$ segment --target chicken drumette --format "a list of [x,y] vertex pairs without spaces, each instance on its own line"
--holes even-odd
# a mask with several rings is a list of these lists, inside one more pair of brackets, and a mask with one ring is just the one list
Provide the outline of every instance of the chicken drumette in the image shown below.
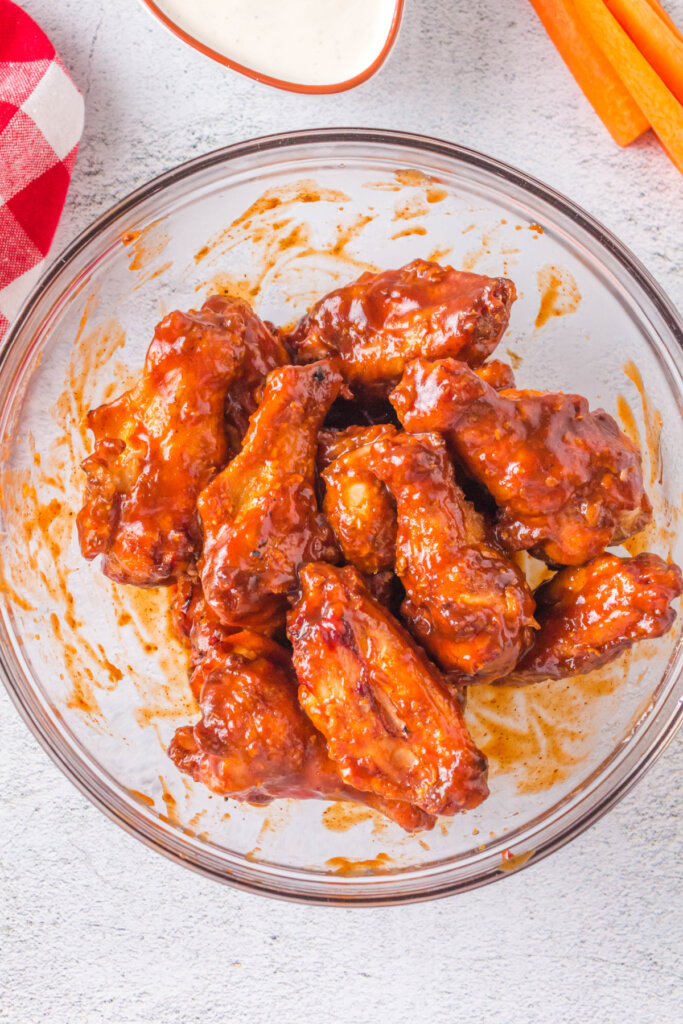
[[267,379],[261,404],[252,418],[241,451],[199,496],[198,507],[204,531],[203,555],[199,566],[206,601],[224,625],[270,631],[283,621],[287,595],[296,589],[298,568],[310,560],[338,560],[339,552],[332,530],[319,509],[316,493],[316,463],[317,435],[326,413],[341,388],[341,378],[328,361],[306,366],[286,366],[273,371]]
[[465,727],[458,699],[426,656],[392,616],[372,598],[353,567],[338,568],[318,562],[301,569],[302,598],[288,616],[288,634],[293,645],[301,705],[328,742],[328,751],[346,783],[389,799],[406,800],[429,813],[449,815],[478,805],[487,795],[485,758],[475,747]]
[[608,545],[618,543],[644,528],[651,516],[651,507],[643,487],[640,456],[634,444],[620,431],[612,417],[601,410],[591,412],[585,399],[577,395],[515,390],[495,391],[463,362],[449,359],[433,362],[420,359],[410,364],[390,398],[406,430],[413,432],[436,430],[443,433],[453,453],[475,480],[486,486],[499,508],[495,535],[508,550],[527,550],[555,565],[580,565],[601,553]]
[[135,387],[110,403],[89,412],[87,420],[95,438],[94,452],[82,463],[87,479],[85,503],[77,518],[81,550],[88,560],[103,554],[102,571],[119,583],[152,586],[167,583],[185,570],[199,551],[201,536],[196,511],[196,496],[231,454],[231,440],[238,441],[243,420],[250,412],[266,372],[288,360],[287,353],[245,302],[213,296],[198,312],[173,312],[159,323],[147,354],[144,371]]
[[[385,423],[372,426],[351,426],[341,430],[323,430],[320,435],[318,449],[318,467],[324,471],[343,456],[347,456],[325,475],[326,488],[323,509],[337,536],[345,558],[365,574],[374,574],[391,569],[394,565],[397,527],[395,502],[390,490],[369,470],[363,452],[356,456],[351,453],[378,440],[396,436],[398,430],[392,424]],[[514,382],[511,368],[498,360],[494,360],[474,370],[476,374],[497,389],[510,387]]]
[[632,558],[621,558],[607,553],[579,568],[565,568],[535,591],[539,629],[530,648],[511,675],[501,680],[501,684],[524,685],[546,679],[558,679],[588,672],[613,660],[624,650],[640,640],[662,636],[669,630],[676,615],[670,604],[682,592],[682,571],[675,565],[666,563],[657,555],[646,553]]
[[351,427],[342,431],[326,431],[319,445],[318,464],[324,471],[325,492],[323,508],[328,521],[334,530],[346,559],[368,576],[394,569],[397,525],[395,502],[391,494],[368,465],[364,456],[365,446],[381,439],[396,436],[397,430],[391,424],[366,427]]
[[[437,435],[394,434],[341,456],[324,473],[326,488],[325,509],[340,538],[346,556],[363,570],[369,555],[381,560],[381,568],[393,566],[407,593],[400,610],[412,632],[442,669],[465,681],[487,681],[508,674],[531,642],[534,603],[521,571],[489,542],[484,521],[458,488],[443,440]],[[384,535],[366,525],[353,499],[357,480],[374,481],[374,492],[388,505],[382,525]],[[382,546],[374,549],[369,542],[382,539]],[[370,487],[364,484],[364,496]]]
[[364,803],[387,815],[408,831],[432,828],[434,818],[403,800],[388,800],[374,793],[364,793],[344,783],[328,755],[324,738],[317,733],[297,703],[297,683],[289,655],[273,641],[249,631],[241,631],[219,641],[209,649],[192,674],[191,685],[203,715],[197,724],[177,729],[168,752],[178,768],[217,793],[247,802],[263,804],[280,797],[339,799]]
[[474,365],[482,364],[498,343],[508,324],[511,305],[516,296],[514,284],[505,278],[489,278],[418,259],[400,269],[364,274],[356,281],[328,294],[305,315],[287,340],[295,351],[299,362],[309,362],[327,357],[337,357],[346,380],[355,395],[373,398],[385,395],[399,379],[407,361],[421,355],[428,358],[455,356]]

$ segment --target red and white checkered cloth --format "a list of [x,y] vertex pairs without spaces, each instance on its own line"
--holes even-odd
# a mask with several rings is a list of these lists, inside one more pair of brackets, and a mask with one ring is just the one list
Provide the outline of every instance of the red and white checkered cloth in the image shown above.
[[41,273],[64,203],[83,126],[84,109],[83,98],[71,80],[49,39],[30,17],[10,0],[0,0],[0,340],[16,314],[22,301]]

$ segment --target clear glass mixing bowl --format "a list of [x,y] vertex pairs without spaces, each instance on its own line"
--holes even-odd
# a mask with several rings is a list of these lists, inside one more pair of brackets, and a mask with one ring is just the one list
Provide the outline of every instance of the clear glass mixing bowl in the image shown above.
[[229,147],[184,164],[142,187],[97,221],[54,263],[25,306],[4,344],[0,374],[2,464],[2,573],[1,668],[7,688],[25,720],[55,762],[98,807],[149,846],[213,878],[258,892],[317,902],[372,904],[426,899],[481,885],[538,860],[579,833],[619,799],[662,751],[680,719],[681,622],[668,635],[589,677],[517,690],[473,689],[467,715],[476,739],[489,756],[491,797],[483,806],[422,835],[409,837],[362,808],[283,801],[261,809],[219,799],[179,774],[164,753],[175,727],[197,717],[187,690],[184,656],[168,630],[168,591],[143,592],[113,585],[79,555],[74,529],[82,482],[78,465],[90,444],[81,422],[86,410],[121,390],[141,365],[155,323],[165,311],[199,304],[208,290],[227,289],[249,297],[265,318],[288,323],[322,292],[369,267],[397,266],[419,255],[514,279],[521,294],[499,354],[514,361],[519,385],[577,391],[618,417],[643,445],[646,477],[656,513],[655,525],[631,546],[683,560],[678,522],[683,481],[681,398],[681,320],[653,279],[623,246],[588,215],[542,184],[484,156],[440,141],[379,131],[329,130],[278,136]]

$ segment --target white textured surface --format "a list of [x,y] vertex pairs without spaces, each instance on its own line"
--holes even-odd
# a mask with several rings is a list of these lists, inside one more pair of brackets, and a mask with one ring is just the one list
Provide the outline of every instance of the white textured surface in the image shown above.
[[[34,742],[3,693],[0,697],[0,898],[0,1020],[15,1023],[209,1024],[262,1021],[350,1024],[518,1024],[668,1024],[680,1019],[682,922],[680,854],[681,790],[675,775],[683,766],[683,743],[676,741],[636,790],[590,831],[547,860],[490,888],[434,904],[382,910],[341,910],[291,906],[230,891],[195,876],[145,849],[106,820],[71,787]],[[381,74],[354,92],[332,97],[304,97],[274,92],[206,62],[163,31],[134,0],[25,0],[24,6],[48,31],[86,97],[86,130],[57,247],[125,193],[172,164],[225,143],[273,131],[327,125],[365,125],[428,132],[480,149],[544,179],[598,216],[634,250],[679,304],[683,304],[683,191],[681,178],[649,137],[623,152],[613,145],[555,54],[526,0],[410,0],[399,43]],[[683,0],[664,0],[671,13],[683,24]]]

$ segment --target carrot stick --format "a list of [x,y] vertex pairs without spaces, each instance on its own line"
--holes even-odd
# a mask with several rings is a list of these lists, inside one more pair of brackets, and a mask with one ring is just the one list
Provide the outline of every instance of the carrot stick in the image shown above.
[[625,146],[632,142],[649,128],[649,123],[608,60],[586,30],[571,0],[530,0],[547,33],[581,89],[612,136],[619,145]]
[[647,118],[675,165],[683,174],[683,107],[652,68],[601,0],[574,0],[576,8],[584,23]]
[[628,34],[643,56],[679,101],[683,104],[683,43],[671,31],[649,5],[648,0],[605,0],[606,5]]
[[683,35],[666,11],[657,0],[646,0],[646,1],[652,9],[675,35],[683,42]]

